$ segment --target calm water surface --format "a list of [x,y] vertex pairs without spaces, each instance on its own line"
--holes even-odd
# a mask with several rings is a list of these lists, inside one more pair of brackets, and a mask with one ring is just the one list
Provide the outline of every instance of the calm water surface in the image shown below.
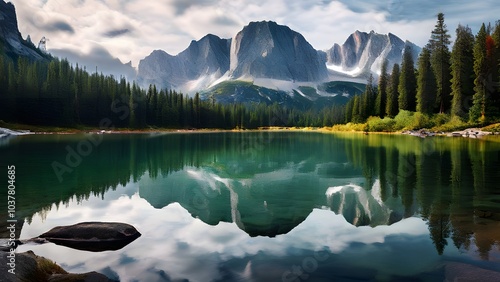
[[[499,275],[500,269],[500,143],[498,139],[477,140],[458,138],[434,138],[422,139],[408,136],[274,132],[248,133],[180,133],[166,134],[22,136],[0,142],[0,167],[15,164],[17,180],[17,216],[25,222],[19,225],[18,235],[23,239],[34,237],[56,226],[86,221],[119,221],[134,225],[143,235],[121,250],[95,253],[76,250],[52,244],[20,246],[18,252],[30,250],[55,261],[71,272],[97,271],[119,281],[320,281],[407,280],[438,281],[460,279],[463,270]],[[6,211],[5,201],[1,201],[0,209]],[[7,217],[2,211],[1,226]]]

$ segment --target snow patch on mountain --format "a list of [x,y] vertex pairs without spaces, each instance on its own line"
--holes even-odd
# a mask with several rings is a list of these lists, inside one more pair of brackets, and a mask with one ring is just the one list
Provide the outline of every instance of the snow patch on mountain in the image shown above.
[[326,66],[328,70],[330,70],[334,72],[350,76],[350,77],[354,77],[359,75],[362,71],[362,69],[358,67],[355,68],[351,70],[347,70],[340,65],[335,65],[327,64]]

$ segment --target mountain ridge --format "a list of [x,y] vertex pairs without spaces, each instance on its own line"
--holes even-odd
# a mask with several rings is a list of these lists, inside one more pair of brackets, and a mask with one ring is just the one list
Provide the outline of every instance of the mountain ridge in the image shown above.
[[[293,93],[299,86],[315,86],[332,81],[347,81],[365,83],[369,75],[373,74],[377,79],[382,62],[387,59],[389,72],[395,63],[401,63],[403,50],[410,45],[415,60],[421,48],[408,41],[404,41],[392,33],[386,34],[379,34],[373,31],[368,33],[357,30],[347,38],[342,45],[335,43],[329,50],[317,50],[298,32],[272,21],[251,22],[230,39],[223,39],[210,33],[197,41],[193,40],[186,49],[174,56],[160,50],[156,50],[139,62],[138,80],[142,85],[155,84],[159,87],[173,88],[187,93],[208,92],[224,81],[236,81],[251,82],[257,86],[280,91],[288,91],[293,97]],[[204,46],[204,56],[200,56],[194,51],[200,46]],[[207,41],[212,43],[207,45]]]

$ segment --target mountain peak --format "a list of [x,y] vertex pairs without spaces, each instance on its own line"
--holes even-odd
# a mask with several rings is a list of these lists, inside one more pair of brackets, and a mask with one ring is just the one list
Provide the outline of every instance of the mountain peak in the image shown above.
[[231,40],[226,39],[222,39],[212,34],[208,34],[197,41],[193,40],[187,48],[175,56],[172,56],[165,52],[160,50],[155,50],[148,56],[139,62],[139,74],[138,79],[141,84],[155,84],[162,87],[168,87],[177,89],[188,92],[208,87],[212,82],[227,72],[229,68],[229,50]]
[[280,25],[272,21],[263,21],[259,22],[251,22],[240,31],[235,37],[231,45],[230,76],[234,78],[244,77],[257,78],[267,78],[291,81],[317,81],[326,77],[326,68],[316,50],[307,42],[303,36],[286,26]]
[[[398,37],[391,33],[387,34],[379,34],[372,30],[368,33],[357,30],[351,34],[342,46],[335,44],[331,49],[327,51],[327,61],[329,68],[336,74],[352,76],[358,77],[370,73],[379,73],[383,61],[388,60],[388,66],[392,67],[396,63],[401,63],[402,55],[402,51],[408,43],[406,43]],[[418,54],[419,49],[415,48],[414,55]]]
[[19,56],[28,58],[32,60],[42,60],[47,59],[48,56],[44,54],[31,43],[23,39],[20,32],[19,32],[15,7],[12,3],[1,0],[0,3],[0,39],[5,40],[4,51],[8,56],[15,60]]
[[249,24],[245,27],[256,26],[278,26],[278,24],[276,22],[272,21],[263,20],[261,21],[253,21],[249,22]]

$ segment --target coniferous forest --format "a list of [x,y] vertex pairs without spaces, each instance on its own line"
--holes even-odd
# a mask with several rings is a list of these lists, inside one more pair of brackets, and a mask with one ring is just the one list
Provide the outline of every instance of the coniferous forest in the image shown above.
[[399,129],[394,126],[398,116],[406,116],[414,128],[430,127],[449,122],[460,124],[485,124],[499,122],[500,115],[500,23],[483,25],[475,36],[468,26],[457,26],[455,40],[451,49],[450,33],[444,21],[444,15],[440,13],[427,45],[422,48],[417,62],[413,61],[410,48],[404,51],[402,65],[389,66],[384,62],[377,83],[370,74],[364,93],[353,97],[346,105],[338,105],[320,110],[305,111],[274,104],[220,104],[212,97],[206,100],[200,99],[200,95],[188,96],[173,90],[159,89],[152,85],[145,89],[123,78],[117,78],[86,70],[63,59],[52,58],[46,61],[30,61],[22,57],[14,58],[7,56],[0,43],[0,120],[7,122],[34,125],[74,127],[81,126],[97,127],[103,119],[109,119],[114,127],[125,128],[219,128],[223,129],[244,128],[248,129],[269,126],[313,126],[317,127],[351,123],[372,124],[371,128],[363,129],[375,131],[391,131]]

